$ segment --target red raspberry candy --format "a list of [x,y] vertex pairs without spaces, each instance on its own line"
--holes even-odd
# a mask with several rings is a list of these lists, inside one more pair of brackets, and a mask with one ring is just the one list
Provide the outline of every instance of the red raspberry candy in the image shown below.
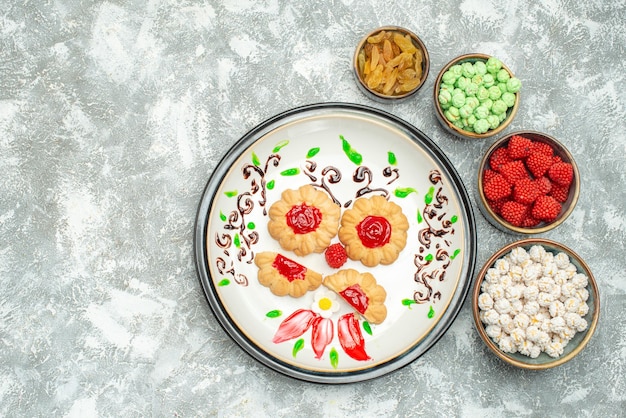
[[549,194],[549,195],[559,202],[563,203],[567,200],[569,193],[569,186],[563,186],[556,184],[554,184]]
[[343,245],[339,243],[336,243],[331,245],[326,249],[325,254],[325,258],[329,266],[333,268],[338,268],[342,266],[347,260],[347,254]]
[[513,194],[513,199],[518,202],[525,204],[529,204],[533,203],[540,194],[536,184],[532,179],[528,178],[523,178],[516,181],[514,185]]
[[551,222],[555,220],[558,216],[562,208],[561,204],[557,201],[551,196],[539,196],[533,206],[531,214],[535,218],[547,222]]
[[528,169],[532,174],[536,178],[542,177],[546,173],[553,163],[553,159],[549,156],[542,153],[532,153],[526,160],[526,165]]
[[502,165],[500,172],[506,179],[509,183],[513,184],[518,180],[524,178],[530,177],[522,160],[515,160]]
[[496,149],[490,156],[489,161],[491,169],[500,172],[501,167],[505,164],[511,161],[511,160],[508,154],[508,150],[504,147]]
[[485,195],[488,200],[499,200],[508,197],[512,191],[512,187],[510,183],[500,174],[496,174],[490,180],[484,184],[484,188],[483,190]]
[[543,176],[541,177],[536,179],[535,182],[537,189],[538,190],[540,195],[545,195],[550,193],[553,187],[552,183],[547,177]]
[[508,153],[511,158],[515,160],[525,158],[529,156],[531,149],[532,141],[529,139],[520,135],[513,135],[509,141],[507,147]]
[[548,175],[551,180],[557,184],[563,186],[568,186],[572,182],[573,176],[573,168],[570,163],[562,162],[557,162],[550,167],[548,171]]
[[515,201],[507,201],[503,206],[501,215],[506,221],[515,226],[522,226],[522,223],[527,216],[529,206],[523,204]]
[[531,146],[531,153],[537,153],[544,154],[550,157],[552,157],[554,153],[554,151],[551,145],[547,143],[539,141],[534,141]]

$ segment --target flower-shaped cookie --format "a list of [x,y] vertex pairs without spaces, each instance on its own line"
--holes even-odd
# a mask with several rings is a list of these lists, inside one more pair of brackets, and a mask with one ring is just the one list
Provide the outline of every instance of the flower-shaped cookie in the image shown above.
[[379,264],[387,265],[394,262],[406,244],[409,224],[399,205],[388,201],[382,196],[377,195],[370,198],[360,198],[355,201],[353,207],[343,214],[339,231],[339,239],[345,246],[349,258],[353,260],[360,260],[365,266],[373,267]]
[[288,251],[293,251],[296,255],[303,256],[313,252],[322,253],[329,245],[331,240],[337,233],[341,211],[340,207],[332,201],[328,195],[310,185],[305,185],[296,190],[290,189],[283,191],[281,198],[270,207],[269,214],[268,231],[273,238],[279,241],[282,248]]
[[383,322],[387,315],[387,309],[384,304],[386,297],[386,291],[382,286],[377,284],[375,277],[369,272],[361,273],[353,269],[344,269],[332,275],[324,277],[323,284],[327,287],[335,292],[345,300],[360,314],[368,321],[373,324],[379,324]]
[[282,296],[289,295],[296,298],[304,295],[307,291],[317,289],[320,285],[322,281],[322,275],[280,254],[272,252],[262,252],[257,254],[254,260],[259,269],[258,279],[261,284],[269,288],[271,292],[278,296]]

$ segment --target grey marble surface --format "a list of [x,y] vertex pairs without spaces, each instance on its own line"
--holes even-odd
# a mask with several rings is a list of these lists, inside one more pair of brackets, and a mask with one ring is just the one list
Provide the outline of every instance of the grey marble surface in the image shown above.
[[[626,216],[626,98],[626,5],[624,1],[542,1],[416,0],[380,2],[347,0],[323,1],[242,0],[20,1],[1,0],[0,19],[0,416],[105,416],[399,416],[556,416],[609,417],[626,415]],[[489,353],[473,327],[469,301],[445,336],[427,354],[394,373],[364,383],[327,386],[296,381],[270,370],[243,352],[223,331],[209,309],[197,277],[193,254],[193,231],[196,208],[209,175],[227,149],[250,128],[277,113],[303,104],[332,101],[355,102],[384,109],[416,125],[439,145],[464,179],[473,200],[477,163],[491,141],[461,141],[442,131],[433,112],[431,94],[437,71],[452,58],[471,51],[499,56],[524,83],[522,104],[510,130],[531,129],[547,132],[561,140],[579,160],[583,187],[577,208],[564,224],[543,236],[565,243],[585,258],[597,278],[601,293],[601,318],[594,339],[576,359],[552,370],[533,372],[511,368]],[[375,104],[358,91],[349,68],[354,46],[366,31],[385,24],[403,25],[421,35],[430,53],[432,69],[424,89],[402,104]],[[478,267],[498,248],[516,238],[493,229],[477,211]]]

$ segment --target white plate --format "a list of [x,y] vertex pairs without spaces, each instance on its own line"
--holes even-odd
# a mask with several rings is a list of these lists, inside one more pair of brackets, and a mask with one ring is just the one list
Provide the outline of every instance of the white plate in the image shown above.
[[[210,306],[223,328],[244,350],[269,367],[293,377],[316,382],[337,383],[360,381],[379,376],[404,366],[424,353],[445,333],[458,313],[467,294],[475,262],[476,241],[473,215],[464,186],[448,159],[430,139],[406,122],[380,110],[353,104],[326,103],[299,107],[271,118],[243,136],[225,156],[210,178],[200,204],[196,224],[195,248],[198,273]],[[323,275],[337,272],[327,265],[323,254],[316,253],[301,257],[282,249],[267,231],[267,211],[285,189],[296,189],[306,183],[326,192],[346,211],[357,197],[379,194],[400,205],[409,222],[407,245],[396,262],[388,266],[366,267],[359,262],[350,260],[342,267],[372,273],[387,292],[386,305],[389,314],[381,324],[373,325],[356,315],[368,360],[355,360],[339,339],[337,333],[339,318],[354,311],[348,303],[338,299],[339,309],[330,319],[334,332],[321,357],[317,358],[311,346],[313,329],[309,328],[301,335],[280,343],[271,342],[282,322],[298,309],[311,310],[316,290],[297,298],[276,296],[258,282],[254,255],[263,251],[278,252]]]

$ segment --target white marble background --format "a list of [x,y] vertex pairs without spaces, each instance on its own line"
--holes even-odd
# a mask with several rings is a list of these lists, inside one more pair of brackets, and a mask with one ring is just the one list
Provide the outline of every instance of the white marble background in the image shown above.
[[[143,416],[368,416],[487,417],[508,416],[599,417],[624,416],[626,405],[626,135],[626,1],[484,0],[328,1],[244,0],[0,1],[0,416],[138,417]],[[579,161],[583,188],[577,208],[564,225],[544,236],[567,244],[587,260],[600,283],[602,311],[598,330],[589,345],[574,361],[541,373],[510,368],[489,353],[474,330],[468,301],[450,330],[434,348],[409,366],[383,377],[359,384],[326,386],[296,381],[266,368],[244,353],[221,329],[206,303],[195,269],[192,249],[195,211],[208,177],[227,148],[249,129],[272,115],[302,104],[331,101],[358,102],[387,110],[416,125],[440,145],[459,171],[472,195],[478,160],[490,141],[460,141],[443,132],[433,114],[431,96],[435,75],[453,56],[478,51],[499,56],[524,83],[521,109],[510,129],[533,129],[550,133],[566,144]],[[426,86],[410,102],[378,105],[359,93],[349,70],[353,48],[365,32],[383,24],[403,25],[422,36],[433,62]],[[477,213],[479,248],[477,266],[515,237],[496,231]]]

